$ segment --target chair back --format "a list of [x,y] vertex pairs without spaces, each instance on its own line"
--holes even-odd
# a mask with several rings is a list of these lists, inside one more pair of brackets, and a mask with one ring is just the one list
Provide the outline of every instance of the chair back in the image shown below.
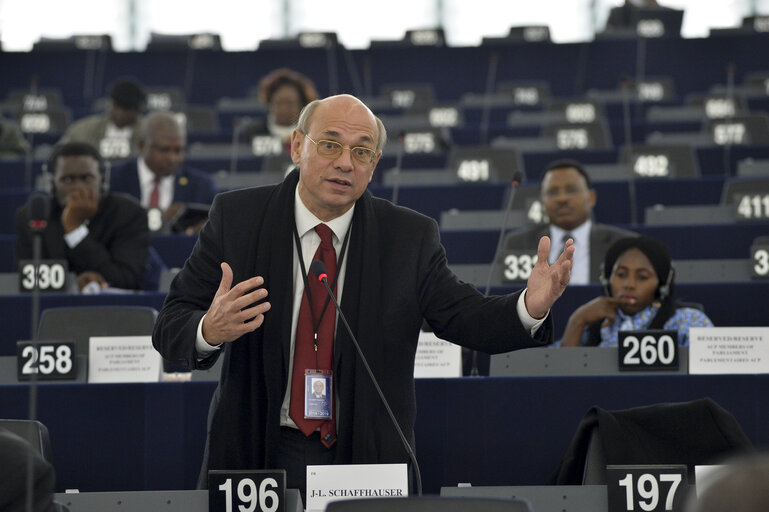
[[39,421],[31,420],[5,419],[0,419],[0,428],[4,428],[28,442],[33,449],[44,459],[49,462],[52,462],[51,444],[48,430],[46,426]]
[[62,339],[75,340],[77,355],[87,356],[89,348],[89,338],[93,336],[138,336],[151,335],[153,330],[158,311],[152,307],[140,306],[82,306],[74,307],[49,308],[43,311],[39,323],[39,339]]

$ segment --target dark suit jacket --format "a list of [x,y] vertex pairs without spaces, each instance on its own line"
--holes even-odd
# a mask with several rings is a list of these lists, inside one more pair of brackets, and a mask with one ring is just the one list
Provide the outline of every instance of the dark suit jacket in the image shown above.
[[49,512],[57,509],[53,502],[55,483],[55,474],[53,466],[36,453],[27,441],[8,430],[0,427],[0,510],[7,512],[26,512],[27,468],[30,457],[32,462],[33,486],[33,504],[32,511],[37,512]]
[[[631,236],[639,236],[634,232],[593,222],[590,235],[590,283],[599,283],[600,268],[607,250],[616,240]],[[503,247],[508,250],[516,250],[529,251],[536,253],[539,241],[542,236],[550,236],[550,226],[537,225],[529,228],[507,234],[504,240]]]
[[[603,459],[595,462],[600,469],[608,465],[641,464],[684,464],[688,466],[690,481],[694,476],[693,470],[696,465],[720,463],[725,457],[753,451],[753,445],[733,415],[708,397],[689,402],[663,403],[610,412],[594,405],[583,417],[567,451],[558,468],[551,478],[551,483],[555,485],[570,485],[597,484],[606,482],[583,482],[587,459],[597,452],[590,447],[593,430],[597,429],[598,436],[595,441],[599,443]],[[605,477],[605,470],[599,469],[600,473]]]
[[[70,249],[64,240],[64,229],[61,222],[61,208],[55,198],[51,198],[51,208],[50,219],[42,235],[42,259],[64,259],[68,261],[70,270],[79,273],[86,271],[99,272],[113,288],[140,289],[145,274],[150,242],[146,211],[131,197],[121,194],[110,193],[101,199],[97,214],[88,224],[89,235],[75,247]],[[16,220],[16,261],[32,258],[32,233],[28,226],[28,214],[26,205],[17,211]]]
[[[173,202],[211,204],[217,192],[213,179],[207,173],[182,166],[177,173],[174,184]],[[131,160],[121,165],[113,167],[110,178],[110,190],[114,192],[121,192],[131,195],[141,202],[141,187],[139,181],[137,160]]]
[[[172,285],[152,336],[155,347],[169,360],[193,368],[207,368],[223,352],[222,378],[212,403],[205,469],[273,468],[280,427],[280,411],[288,380],[293,291],[294,194],[299,172],[295,170],[279,185],[231,191],[218,195],[192,254]],[[522,326],[516,311],[517,294],[501,297],[483,297],[474,287],[459,282],[449,270],[434,220],[374,197],[367,191],[357,202],[353,218],[341,306],[398,421],[412,446],[416,410],[413,373],[418,334],[424,317],[441,338],[487,352],[500,352],[546,343],[552,338],[552,320],[548,319],[533,340]],[[334,366],[338,402],[336,463],[383,463],[409,460],[345,330],[339,322],[334,345]],[[222,260],[232,266],[235,284],[255,275],[264,276],[271,306],[260,329],[229,344],[210,358],[198,362],[194,344],[197,327],[220,285]]]

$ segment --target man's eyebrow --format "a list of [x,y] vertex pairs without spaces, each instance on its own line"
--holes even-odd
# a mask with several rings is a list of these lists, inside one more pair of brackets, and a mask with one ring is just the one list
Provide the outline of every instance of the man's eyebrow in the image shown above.
[[[340,133],[334,130],[324,130],[321,134],[325,136],[334,138],[338,138],[342,135]],[[368,135],[363,135],[358,139],[358,143],[363,142],[373,142],[373,138]]]

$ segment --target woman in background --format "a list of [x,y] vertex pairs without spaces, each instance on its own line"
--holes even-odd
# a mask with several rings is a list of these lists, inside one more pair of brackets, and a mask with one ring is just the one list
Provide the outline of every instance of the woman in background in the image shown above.
[[263,135],[270,135],[280,138],[285,145],[289,147],[292,132],[295,128],[299,113],[304,106],[318,98],[318,94],[312,81],[304,75],[286,68],[281,68],[268,73],[259,83],[259,100],[269,108],[266,118],[259,119],[244,127],[242,134],[243,139],[250,142],[254,136]]
[[607,249],[600,277],[606,294],[579,307],[569,318],[562,341],[561,346],[616,346],[619,330],[638,330],[661,329],[678,331],[679,345],[688,345],[689,327],[712,327],[712,321],[700,310],[680,303],[675,299],[674,272],[667,249],[660,241],[649,237],[641,236],[620,239]]

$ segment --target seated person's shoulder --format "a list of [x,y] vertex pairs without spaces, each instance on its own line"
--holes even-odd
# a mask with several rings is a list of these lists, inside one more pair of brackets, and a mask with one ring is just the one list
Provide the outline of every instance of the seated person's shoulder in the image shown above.
[[712,322],[702,309],[685,305],[682,307],[677,308],[676,313],[680,318],[682,322],[690,326],[703,327],[712,327],[713,323]]
[[108,194],[103,202],[105,210],[108,212],[116,213],[120,212],[141,213],[144,217],[145,213],[145,210],[141,205],[136,198],[126,193],[113,191]]
[[527,227],[508,233],[504,239],[503,247],[507,249],[520,249],[527,250],[531,249],[536,250],[538,246],[541,236],[547,235],[549,231],[548,227],[545,225],[536,225]]

